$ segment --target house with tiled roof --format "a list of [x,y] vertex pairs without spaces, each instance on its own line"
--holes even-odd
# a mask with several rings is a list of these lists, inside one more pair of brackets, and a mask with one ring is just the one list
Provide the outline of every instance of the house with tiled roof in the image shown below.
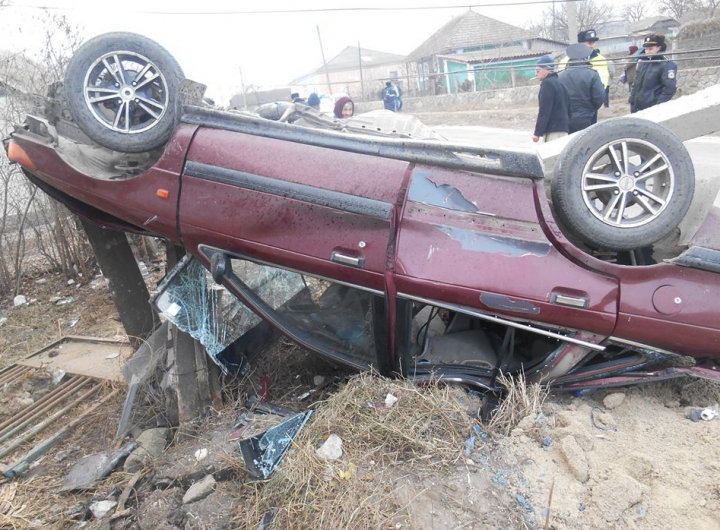
[[303,96],[313,92],[321,94],[336,94],[341,93],[349,95],[353,99],[362,100],[375,99],[384,86],[385,81],[392,79],[396,82],[405,76],[405,56],[401,55],[362,48],[355,46],[348,46],[337,55],[322,65],[310,72],[293,80],[288,84]]
[[501,86],[514,86],[527,83],[534,75],[534,64],[540,56],[550,53],[555,54],[563,52],[567,44],[546,39],[541,39],[524,29],[485,16],[469,9],[464,15],[453,18],[408,55],[406,61],[418,93],[456,93],[462,91],[472,91]]

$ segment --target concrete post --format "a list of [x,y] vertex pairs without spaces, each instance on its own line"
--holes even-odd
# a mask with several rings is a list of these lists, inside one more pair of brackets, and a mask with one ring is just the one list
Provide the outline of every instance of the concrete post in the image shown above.
[[125,233],[101,228],[85,220],[81,220],[83,227],[92,247],[101,270],[108,282],[112,298],[119,313],[120,319],[134,349],[137,349],[144,340],[149,337],[159,320],[148,302],[149,294],[143,278],[133,254]]

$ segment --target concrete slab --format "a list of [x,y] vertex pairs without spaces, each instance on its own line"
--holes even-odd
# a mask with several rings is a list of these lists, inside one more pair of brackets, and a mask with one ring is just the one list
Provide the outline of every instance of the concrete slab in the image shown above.
[[17,363],[21,366],[54,368],[61,369],[67,373],[114,381],[123,382],[122,367],[132,355],[133,351],[128,342],[86,337],[65,337],[40,350],[31,356]]

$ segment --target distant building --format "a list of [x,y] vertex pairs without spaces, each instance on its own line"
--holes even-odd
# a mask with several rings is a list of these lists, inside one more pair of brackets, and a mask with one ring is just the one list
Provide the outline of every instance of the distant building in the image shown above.
[[403,85],[406,74],[403,55],[372,50],[355,46],[348,46],[337,55],[316,69],[288,83],[303,95],[307,95],[312,92],[328,95],[341,93],[346,94],[357,100],[370,100],[377,99],[386,81],[391,79]]
[[482,15],[470,10],[462,15],[452,19],[408,55],[405,59],[412,74],[411,81],[416,91],[421,94],[454,93],[525,84],[535,76],[534,66],[537,58],[548,53],[555,54],[564,51],[566,44],[550,40],[538,38],[526,30]]

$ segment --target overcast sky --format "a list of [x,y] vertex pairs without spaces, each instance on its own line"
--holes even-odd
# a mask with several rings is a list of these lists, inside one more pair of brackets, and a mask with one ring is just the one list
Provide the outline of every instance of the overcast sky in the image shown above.
[[[12,0],[13,6],[0,8],[2,27],[0,34],[0,49],[33,51],[41,45],[41,32],[37,31],[36,19],[41,13],[39,6],[50,7],[55,12],[64,14],[81,28],[83,35],[88,38],[110,31],[129,31],[142,34],[159,42],[176,57],[188,78],[207,84],[208,94],[223,105],[239,89],[241,67],[244,83],[266,87],[282,85],[321,66],[322,62],[317,29],[319,25],[325,56],[329,60],[349,45],[403,55],[409,53],[450,19],[465,12],[468,7],[451,7],[462,4],[457,0],[413,0],[412,7],[439,7],[425,10],[343,11],[338,9],[406,7],[407,0],[276,0],[250,1],[211,0],[199,1],[124,0],[120,2],[74,0]],[[516,5],[523,0],[476,0],[474,10],[484,15],[519,26],[539,18],[543,10],[552,4],[552,0],[524,0],[530,5]],[[242,11],[274,11],[330,9],[326,11],[298,13],[238,13]]]

